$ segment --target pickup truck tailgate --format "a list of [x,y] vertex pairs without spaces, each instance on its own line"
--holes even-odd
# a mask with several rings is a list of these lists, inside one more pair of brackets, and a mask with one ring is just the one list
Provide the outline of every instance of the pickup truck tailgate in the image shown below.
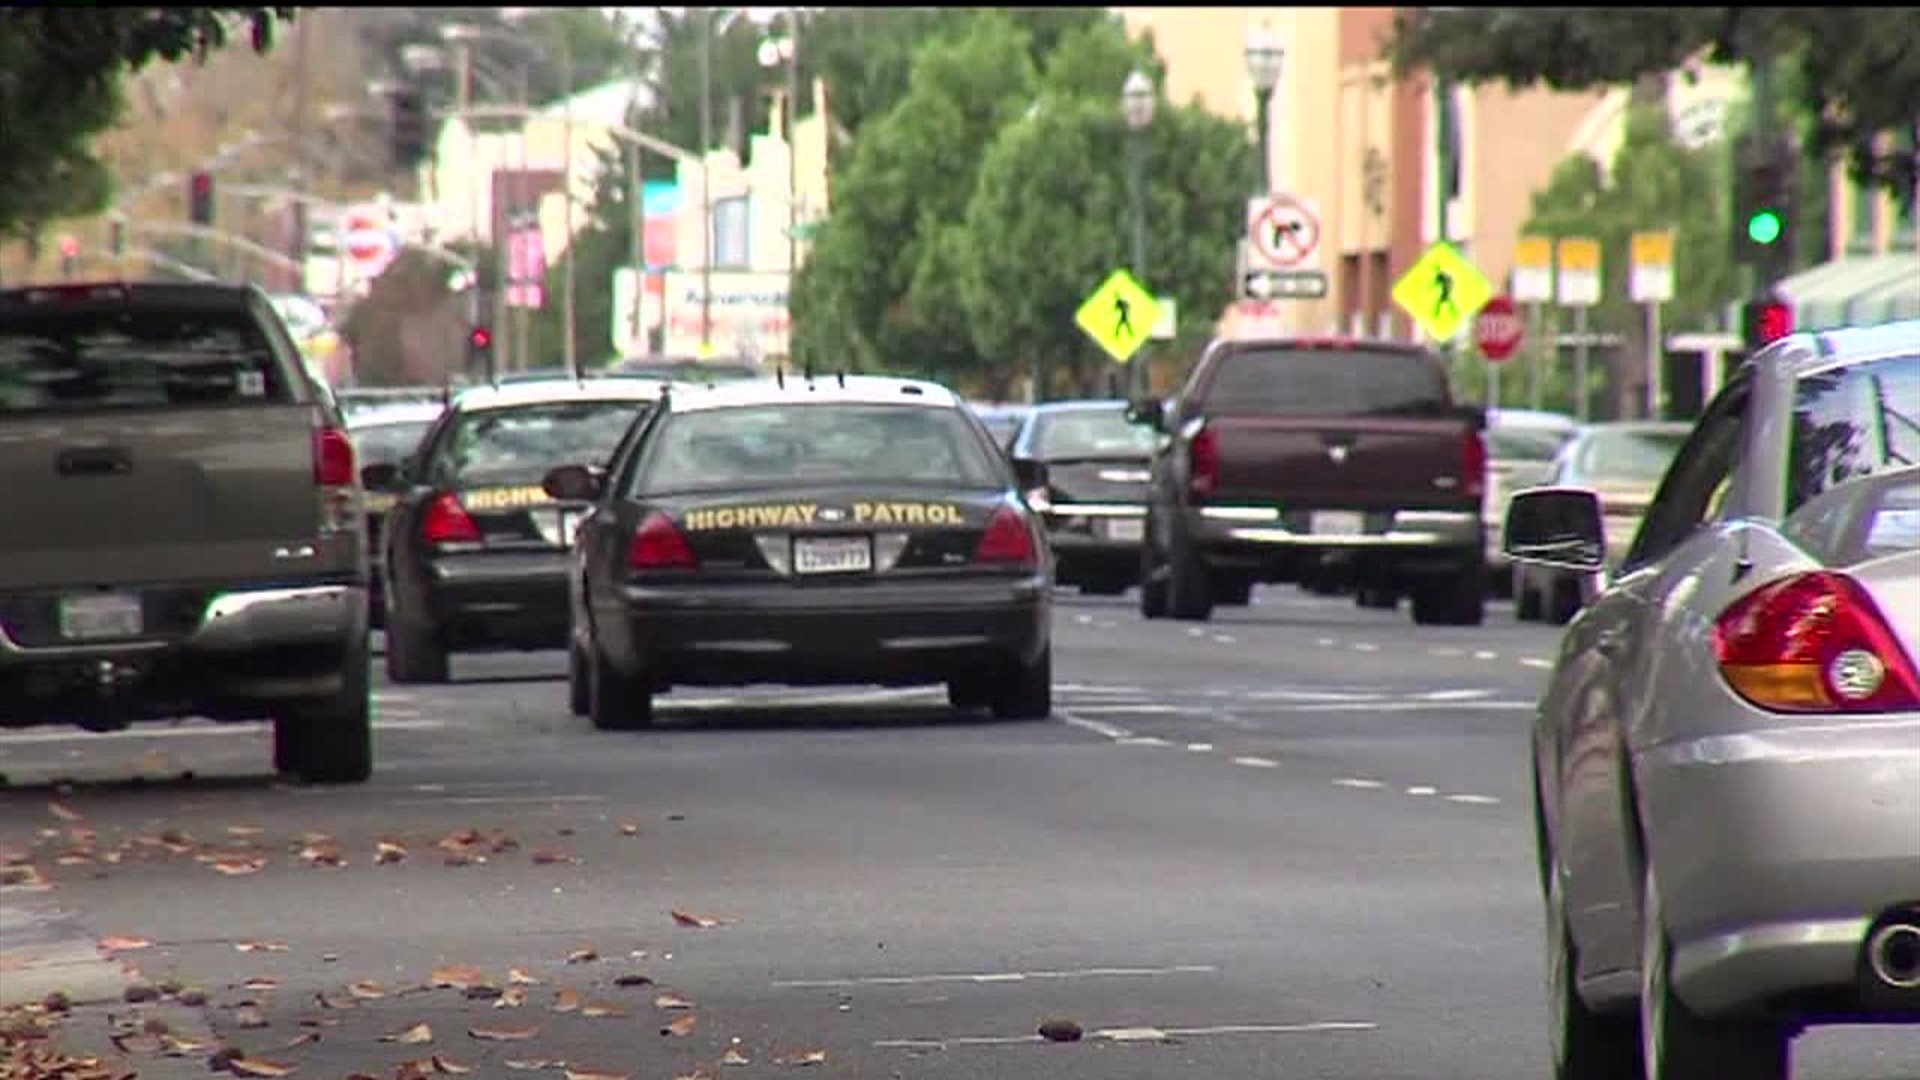
[[321,511],[314,479],[313,406],[291,404],[101,412],[0,420],[0,556],[6,588],[27,590],[61,585],[275,579],[313,570]]
[[1212,501],[1367,509],[1458,509],[1479,504],[1479,495],[1467,485],[1466,421],[1456,418],[1367,417],[1349,422],[1330,418],[1295,418],[1224,415],[1207,419],[1219,447],[1219,475]]

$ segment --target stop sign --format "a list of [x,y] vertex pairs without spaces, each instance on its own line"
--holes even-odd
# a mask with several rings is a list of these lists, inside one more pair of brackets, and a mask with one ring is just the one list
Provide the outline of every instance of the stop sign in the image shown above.
[[1512,300],[1505,294],[1490,299],[1477,315],[1475,321],[1475,341],[1481,353],[1490,361],[1497,362],[1506,360],[1520,344],[1524,335],[1524,325],[1516,313]]
[[376,207],[364,206],[351,209],[343,217],[341,224],[342,244],[349,259],[360,276],[367,278],[377,277],[396,253],[399,246],[398,240],[387,213]]

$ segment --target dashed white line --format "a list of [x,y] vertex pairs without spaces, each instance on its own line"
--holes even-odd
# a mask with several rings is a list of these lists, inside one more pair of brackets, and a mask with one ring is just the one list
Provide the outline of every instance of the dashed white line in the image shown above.
[[1231,645],[1236,643],[1237,639],[1231,635],[1217,634],[1211,638],[1215,643],[1226,645]]
[[1256,756],[1239,756],[1231,759],[1233,764],[1255,768],[1276,768],[1280,766],[1278,762],[1268,758]]
[[1158,967],[1103,967],[1075,969],[969,973],[941,973],[914,975],[870,976],[838,979],[802,980],[776,980],[771,985],[778,989],[825,989],[861,986],[903,986],[948,983],[1017,983],[1027,981],[1062,981],[1099,978],[1140,977],[1216,973],[1219,969],[1212,965],[1174,965]]
[[1357,652],[1374,653],[1380,651],[1379,646],[1371,643],[1354,643],[1353,648]]
[[1139,704],[1116,703],[1118,704],[1085,704],[1075,706],[1075,712],[1082,714],[1164,714],[1177,713],[1181,711],[1177,706],[1145,703]]
[[1365,790],[1373,790],[1383,788],[1384,784],[1377,780],[1354,778],[1337,778],[1331,782],[1336,786]]
[[1490,690],[1478,689],[1449,689],[1426,692],[1418,695],[1421,699],[1429,701],[1459,701],[1479,699],[1489,697],[1494,693]]
[[[1115,1042],[1164,1042],[1172,1039],[1230,1035],[1275,1035],[1329,1033],[1358,1033],[1378,1030],[1378,1025],[1370,1022],[1334,1021],[1291,1024],[1243,1024],[1185,1028],[1140,1026],[1091,1030],[1087,1038]],[[945,1050],[952,1047],[1034,1045],[1047,1041],[1038,1034],[1013,1036],[970,1036],[939,1038],[914,1038],[878,1040],[872,1044],[876,1049]]]
[[1532,657],[1521,658],[1520,663],[1525,666],[1538,669],[1551,669],[1553,665],[1551,661],[1544,658]]
[[1197,742],[1186,744],[1186,750],[1193,752],[1210,752],[1214,749],[1214,745],[1210,743]]
[[1475,659],[1482,660],[1493,660],[1499,658],[1496,652],[1485,650],[1479,650],[1473,654]]
[[1336,643],[1334,639],[1328,638],[1320,638],[1315,642],[1320,648],[1333,647]]
[[1110,695],[1136,695],[1146,693],[1145,688],[1135,686],[1096,684],[1059,683],[1054,686],[1055,692],[1068,693]]
[[1172,745],[1167,740],[1152,736],[1134,736],[1117,740],[1116,745],[1129,746],[1164,747]]
[[1472,794],[1458,794],[1445,796],[1446,801],[1462,804],[1475,805],[1498,805],[1501,801],[1495,797]]
[[1205,631],[1199,628],[1189,628],[1186,635],[1192,638],[1199,638],[1205,636]]
[[405,806],[473,805],[588,804],[608,802],[607,796],[582,794],[578,795],[552,794],[554,795],[498,796],[463,796],[434,799],[398,800],[395,805]]
[[1464,710],[1519,711],[1536,708],[1533,703],[1510,701],[1381,701],[1377,702],[1300,702],[1289,706],[1292,711],[1347,712],[1407,712]]
[[1405,792],[1408,796],[1423,797],[1430,797],[1437,794],[1437,789],[1430,786],[1417,786],[1407,788]]
[[1130,737],[1132,732],[1123,728],[1078,716],[1071,713],[1060,713],[1061,719],[1069,725],[1098,734],[1106,738],[1116,740]]
[[1466,656],[1466,650],[1454,647],[1437,647],[1428,649],[1428,654],[1433,656],[1454,658]]

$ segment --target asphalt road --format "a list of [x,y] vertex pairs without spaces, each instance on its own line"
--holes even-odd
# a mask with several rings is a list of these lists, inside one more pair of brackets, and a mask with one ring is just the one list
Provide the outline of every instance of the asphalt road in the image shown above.
[[[677,691],[651,733],[599,734],[566,713],[560,654],[458,658],[452,687],[379,689],[379,773],[366,787],[300,790],[271,780],[264,731],[199,725],[106,737],[49,728],[0,736],[0,848],[30,848],[51,886],[0,885],[1,985],[21,995],[63,978],[84,998],[121,996],[122,968],[90,962],[95,938],[124,934],[152,944],[116,955],[145,979],[205,990],[206,1007],[146,1006],[189,1042],[210,1033],[299,1077],[391,1076],[407,1060],[487,1077],[609,1073],[634,1077],[813,1075],[861,1078],[1321,1077],[1516,1080],[1547,1075],[1538,906],[1525,792],[1525,731],[1558,631],[1516,624],[1502,605],[1481,629],[1414,628],[1407,617],[1273,587],[1207,625],[1142,622],[1129,602],[1064,598],[1056,620],[1056,718],[1016,724],[950,711],[937,691]],[[1803,1036],[1798,1075],[1829,1080],[1920,1078],[1920,1030],[1851,1029]],[[145,1078],[205,1076],[204,1052],[170,1059],[133,1045],[132,1064]],[[1071,1046],[1040,1041],[1036,1026],[1058,1017],[1086,1033]],[[102,1032],[118,1005],[82,1007],[72,1030]],[[506,988],[505,999],[423,987],[436,979]],[[432,1042],[382,1042],[425,1023]],[[709,927],[679,925],[672,912],[720,920]]]

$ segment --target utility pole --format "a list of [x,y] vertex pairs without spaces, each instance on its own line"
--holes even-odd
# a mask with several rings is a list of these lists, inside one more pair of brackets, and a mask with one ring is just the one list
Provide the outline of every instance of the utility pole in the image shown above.
[[[296,25],[293,122],[295,159],[288,175],[296,196],[305,194],[310,173],[309,134],[311,124],[309,62],[315,20],[321,18],[320,9],[308,9]],[[301,268],[293,274],[292,291],[305,293],[305,271],[309,223],[307,199],[296,198],[291,209],[292,219],[289,256]]]
[[[789,306],[791,306],[791,287],[792,279],[798,268],[799,239],[797,234],[798,218],[797,120],[800,101],[800,21],[797,7],[790,6],[785,9],[789,26],[790,51],[787,74],[786,140],[788,155],[788,189],[787,226],[789,246]],[[791,326],[789,326],[789,349],[791,349]]]
[[713,13],[711,8],[701,8],[699,66],[701,88],[699,113],[700,131],[702,214],[702,258],[701,335],[700,358],[705,359],[712,351],[712,323],[711,319],[712,275],[714,229],[710,161],[712,138],[712,57]]

